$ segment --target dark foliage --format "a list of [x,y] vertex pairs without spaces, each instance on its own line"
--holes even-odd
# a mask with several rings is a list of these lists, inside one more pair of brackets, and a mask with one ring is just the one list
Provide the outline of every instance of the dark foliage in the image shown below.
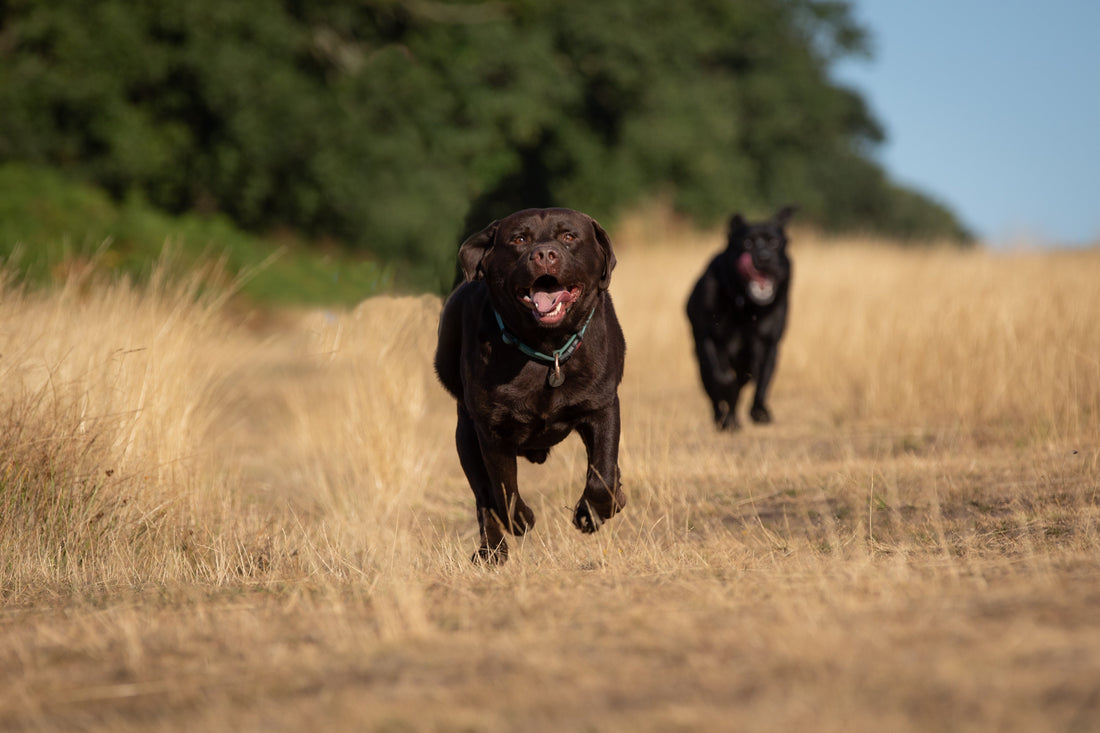
[[887,234],[967,238],[950,212],[920,194],[894,186],[867,153],[883,134],[858,95],[830,81],[830,63],[843,56],[865,53],[865,37],[843,2],[819,0],[602,0],[408,0],[260,1],[11,0],[0,7],[0,158],[54,166],[122,197],[135,192],[168,211],[220,211],[252,230],[292,227],[314,236],[333,237],[418,268],[425,282],[449,283],[456,241],[488,219],[524,206],[573,205],[604,219],[648,197],[662,196],[701,223],[713,223],[733,209],[760,211],[779,201],[800,201],[805,219],[833,228],[857,227]]

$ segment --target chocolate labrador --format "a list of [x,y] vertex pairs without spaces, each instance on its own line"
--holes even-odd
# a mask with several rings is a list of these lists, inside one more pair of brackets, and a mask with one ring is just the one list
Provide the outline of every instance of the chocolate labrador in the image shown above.
[[769,220],[758,223],[748,223],[737,213],[730,219],[727,248],[711,260],[690,295],[687,305],[703,387],[712,402],[714,419],[719,429],[738,428],[735,411],[740,391],[751,379],[756,385],[749,417],[756,423],[768,423],[772,418],[766,403],[767,393],[776,366],[779,343],[786,326],[791,271],[785,227],[795,209],[789,206],[782,209]]
[[508,552],[504,531],[520,536],[534,525],[535,515],[521,497],[517,485],[517,456],[542,464],[552,447],[576,430],[587,449],[588,463],[586,485],[573,513],[573,524],[589,534],[625,506],[618,468],[620,413],[617,389],[624,372],[625,341],[607,289],[616,260],[609,237],[597,222],[581,212],[560,208],[522,210],[488,225],[461,244],[458,257],[464,278],[445,302],[440,319],[435,365],[440,382],[458,400],[456,440],[459,459],[475,497],[481,544],[471,559],[491,563],[504,562]]

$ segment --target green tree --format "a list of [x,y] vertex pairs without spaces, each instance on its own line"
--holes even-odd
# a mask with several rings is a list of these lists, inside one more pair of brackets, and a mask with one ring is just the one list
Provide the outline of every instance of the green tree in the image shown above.
[[366,249],[389,261],[402,261],[426,283],[448,282],[456,244],[466,232],[518,207],[556,204],[581,208],[607,221],[625,207],[659,194],[703,224],[717,221],[733,210],[769,210],[779,203],[799,202],[806,219],[833,228],[858,228],[893,235],[967,238],[966,232],[944,206],[892,183],[870,155],[882,132],[858,95],[831,82],[829,68],[838,58],[866,52],[866,38],[844,2],[821,0],[465,0],[260,1],[9,0],[0,9],[0,159],[52,166],[104,188],[119,200],[135,192],[168,211],[219,211],[252,230],[290,227]]

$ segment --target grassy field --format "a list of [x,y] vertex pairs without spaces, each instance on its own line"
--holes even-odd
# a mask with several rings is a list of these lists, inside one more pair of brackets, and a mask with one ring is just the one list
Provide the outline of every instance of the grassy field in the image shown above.
[[453,448],[454,407],[430,372],[439,298],[375,298],[349,311],[242,312],[201,283],[157,278],[139,289],[75,268],[56,293],[4,287],[0,306],[0,729],[139,731],[550,731],[803,730],[826,731],[1089,731],[1100,723],[1100,251],[1022,253],[899,248],[867,241],[826,242],[795,232],[792,316],[773,389],[773,425],[717,434],[695,372],[682,303],[720,235],[692,233],[657,217],[630,221],[613,234],[619,263],[610,286],[628,341],[621,462],[629,506],[595,536],[580,536],[569,520],[585,474],[580,440],[566,441],[543,466],[521,465],[521,488],[540,521],[498,570],[467,561],[478,540],[471,498]]

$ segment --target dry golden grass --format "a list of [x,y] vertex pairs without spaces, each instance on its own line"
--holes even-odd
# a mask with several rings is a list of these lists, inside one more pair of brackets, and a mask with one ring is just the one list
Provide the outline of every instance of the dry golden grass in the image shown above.
[[655,217],[631,222],[615,236],[619,264],[611,287],[628,340],[621,461],[629,507],[594,537],[576,534],[569,513],[583,482],[584,455],[578,439],[559,446],[544,466],[521,466],[521,489],[540,520],[501,569],[486,570],[466,561],[477,540],[472,500],[453,449],[454,407],[430,371],[439,298],[378,298],[350,312],[280,313],[253,323],[192,283],[156,282],[148,288],[93,282],[76,271],[60,293],[32,294],[7,286],[0,299],[0,727],[36,730],[655,730],[1093,730],[1100,726],[1100,613],[1100,251],[1000,253],[897,247],[797,234],[792,318],[773,390],[774,425],[718,435],[697,380],[682,302],[719,240]]

